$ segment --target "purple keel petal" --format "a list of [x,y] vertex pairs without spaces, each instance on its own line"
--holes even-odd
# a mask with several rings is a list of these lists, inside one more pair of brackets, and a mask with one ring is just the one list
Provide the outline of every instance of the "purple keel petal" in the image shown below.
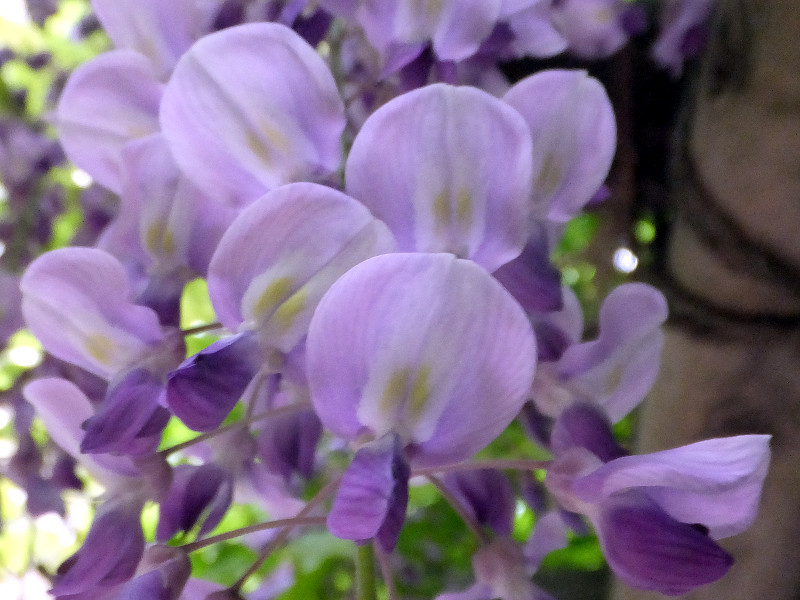
[[320,56],[290,28],[274,23],[254,23],[231,28],[203,37],[180,60],[167,86],[161,110],[161,125],[178,164],[190,179],[219,201],[240,206],[250,203],[268,190],[285,183],[324,176],[338,168],[340,160],[340,136],[345,125],[344,108],[331,73]]
[[710,537],[694,526],[675,520],[639,491],[629,491],[609,498],[602,506],[599,516],[593,520],[606,558],[611,568],[620,578],[631,586],[675,596],[685,593],[699,586],[715,581],[724,575],[733,563],[732,557],[714,542]]
[[196,431],[210,431],[218,427],[234,407],[261,366],[262,359],[257,342],[252,334],[243,334],[215,342],[197,354],[189,358],[167,376],[166,402],[171,411],[190,428]]
[[751,524],[755,516],[770,456],[768,435],[745,435],[707,440],[678,448],[644,455],[623,457],[603,465],[594,472],[576,481],[573,486],[574,493],[587,500],[592,501],[633,488],[640,488],[674,518],[682,522],[703,524],[715,539],[734,535],[741,532]]
[[327,521],[330,532],[340,538],[361,541],[376,538],[384,551],[391,552],[395,546],[404,521],[408,498],[408,482],[410,470],[395,438],[388,436],[357,451],[355,457],[343,476]]
[[519,255],[528,237],[528,198],[531,180],[530,136],[522,118],[501,101],[478,89],[436,84],[403,95],[387,103],[367,120],[354,141],[346,166],[346,191],[368,206],[393,231],[401,251],[449,252],[475,261],[491,271]]

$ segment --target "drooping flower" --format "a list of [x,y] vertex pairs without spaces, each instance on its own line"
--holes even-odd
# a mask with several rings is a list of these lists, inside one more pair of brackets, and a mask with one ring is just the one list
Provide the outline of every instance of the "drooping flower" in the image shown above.
[[609,422],[598,409],[589,405],[576,405],[567,410],[555,424],[552,444],[555,457],[545,480],[547,487],[565,509],[586,515],[594,526],[609,565],[621,579],[632,586],[671,595],[679,595],[720,578],[732,564],[732,558],[714,541],[744,531],[754,520],[769,460],[769,435],[747,435],[707,440],[674,449],[637,456],[624,455],[613,440]]
[[404,516],[408,466],[435,466],[464,460],[495,438],[520,411],[534,369],[536,353],[534,338],[524,312],[502,286],[477,264],[446,254],[387,254],[362,262],[337,281],[319,304],[311,323],[307,345],[308,375],[313,404],[324,426],[339,436],[363,445],[345,475],[328,521],[330,530],[340,537],[363,540],[376,536],[386,550],[393,548]]

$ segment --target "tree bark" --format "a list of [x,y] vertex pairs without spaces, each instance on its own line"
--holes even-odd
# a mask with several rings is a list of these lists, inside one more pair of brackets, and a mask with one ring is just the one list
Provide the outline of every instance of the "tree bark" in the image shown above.
[[[746,533],[722,542],[737,562],[724,578],[683,597],[695,600],[800,600],[800,240],[800,0],[720,0],[685,125],[682,147],[677,158],[674,196],[676,215],[669,242],[664,289],[671,303],[661,374],[639,417],[638,451],[649,452],[713,437],[746,433],[771,433],[773,457],[756,522]],[[617,582],[612,595],[617,600],[640,600],[666,598],[658,594],[636,591]]]

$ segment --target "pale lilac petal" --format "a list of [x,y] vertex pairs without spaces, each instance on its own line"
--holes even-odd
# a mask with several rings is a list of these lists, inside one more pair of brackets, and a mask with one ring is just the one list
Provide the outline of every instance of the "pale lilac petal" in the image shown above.
[[180,60],[166,88],[161,110],[161,125],[177,162],[188,177],[217,200],[234,205],[248,204],[270,189],[289,182],[322,177],[338,169],[341,155],[340,139],[345,123],[344,108],[331,73],[320,56],[292,30],[276,23],[254,23],[231,28],[203,37]]
[[561,222],[567,221],[578,213],[591,199],[607,176],[616,149],[616,127],[614,113],[609,99],[601,83],[583,71],[550,70],[537,73],[515,84],[503,98],[527,120],[533,139],[533,206],[537,215]]
[[570,52],[584,59],[599,59],[608,57],[621,48],[628,41],[628,35],[621,23],[622,12],[627,3],[620,0],[561,0],[553,3],[551,10],[552,18],[568,41]]
[[565,51],[568,46],[567,39],[556,29],[551,17],[551,0],[527,0],[524,4],[529,4],[526,8],[521,8],[509,15],[506,20],[515,37],[511,45],[511,49],[514,55],[519,57],[526,56],[541,58],[553,56]]
[[392,250],[395,244],[385,225],[372,217],[365,207],[341,192],[313,183],[296,183],[277,188],[244,210],[225,233],[211,261],[208,280],[210,298],[220,321],[231,330],[248,329],[257,331],[264,345],[287,352],[293,349],[305,334],[317,303],[333,282],[350,268],[365,259]]
[[385,254],[361,263],[336,282],[320,303],[310,326],[307,344],[307,364],[313,403],[324,425],[339,436],[353,439],[369,429],[377,438],[389,432],[397,432],[409,447],[412,464],[435,465],[466,459],[497,436],[520,411],[529,388],[536,360],[533,334],[524,312],[502,286],[475,263],[446,254]]
[[131,304],[128,298],[128,282],[122,265],[111,255],[99,249],[72,247],[48,252],[34,261],[23,275],[20,286],[23,293],[23,313],[28,325],[47,351],[59,358],[77,365],[107,379],[149,352],[164,339],[156,314],[148,308]]
[[531,180],[530,137],[524,122],[515,111],[485,92],[472,88],[435,84],[403,95],[384,105],[367,120],[354,141],[346,166],[346,188],[348,193],[368,206],[394,232],[400,251],[449,252],[472,259],[491,271],[519,255],[528,237],[528,199]]
[[654,590],[667,595],[677,596],[718,579],[727,572],[733,562],[733,558],[706,535],[691,524],[680,522],[671,517],[643,494],[632,491],[612,496],[602,507],[599,516],[593,519],[605,557],[614,573],[629,585],[646,590]]
[[180,57],[201,33],[202,23],[202,13],[196,9],[199,3],[195,0],[98,0],[92,0],[92,7],[102,26],[117,48],[125,48],[134,50],[147,57],[153,64],[162,79],[166,79]]
[[60,98],[56,114],[56,123],[60,141],[71,161],[91,175],[95,181],[117,193],[122,191],[122,148],[129,141],[155,133],[159,130],[158,115],[163,87],[156,77],[149,62],[141,54],[128,50],[117,50],[102,54],[78,67],[70,77]]
[[638,282],[619,286],[610,293],[601,307],[599,319],[600,334],[596,340],[572,346],[565,351],[557,366],[558,374],[576,394],[576,398],[588,399],[603,407],[613,422],[620,420],[641,401],[652,386],[658,373],[663,339],[661,327],[667,316],[667,305],[663,294],[653,287]]
[[42,420],[49,435],[59,446],[74,458],[79,461],[101,482],[108,487],[113,487],[127,478],[137,476],[137,470],[129,457],[121,456],[91,456],[82,454],[80,448],[83,432],[82,424],[95,413],[89,400],[77,386],[69,381],[57,378],[46,378],[32,381],[23,388],[25,399],[34,406],[38,417]]
[[477,582],[465,590],[458,592],[449,592],[437,595],[435,600],[492,600],[494,595],[490,586],[481,582]]
[[623,457],[603,465],[594,472],[575,481],[572,488],[583,500],[592,501],[633,488],[640,488],[674,518],[685,523],[696,523],[705,526],[714,539],[734,535],[748,528],[755,516],[770,456],[768,435],[745,435],[707,440],[677,448],[644,455]]
[[[449,0],[442,2],[436,0],[429,3],[431,7],[439,7],[439,13],[436,17],[436,26],[432,36],[433,48],[439,60],[458,61],[468,58],[477,52],[481,44],[491,33],[499,16],[501,0]],[[416,1],[403,4],[417,5]]]
[[408,481],[410,470],[394,438],[389,436],[357,451],[355,457],[343,476],[326,523],[331,533],[340,538],[361,541],[377,538],[384,551],[391,552],[395,547],[405,516],[408,499]]
[[527,565],[532,571],[536,570],[547,555],[551,552],[567,547],[569,542],[567,534],[569,530],[559,510],[553,510],[539,517],[536,522],[534,530],[524,548]]

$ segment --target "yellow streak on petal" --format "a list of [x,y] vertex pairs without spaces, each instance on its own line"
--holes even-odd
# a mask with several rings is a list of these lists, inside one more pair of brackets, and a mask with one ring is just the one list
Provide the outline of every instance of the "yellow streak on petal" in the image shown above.
[[382,412],[389,412],[395,410],[402,402],[404,398],[410,373],[409,368],[402,368],[393,372],[385,388],[380,403],[380,408]]
[[458,192],[456,210],[457,221],[467,227],[471,225],[473,214],[473,204],[471,195],[467,189],[461,188]]
[[259,159],[262,162],[268,165],[274,163],[277,154],[290,154],[291,146],[288,139],[284,133],[267,121],[262,121],[259,125],[258,129],[254,131],[248,130],[246,134],[246,141],[247,145]]
[[273,316],[273,320],[278,328],[283,331],[288,330],[298,315],[306,308],[307,304],[308,295],[306,291],[301,289],[294,294],[278,307]]
[[437,229],[443,229],[449,226],[452,217],[451,208],[447,192],[443,191],[436,195],[433,201],[433,212],[435,225]]
[[408,405],[411,418],[415,421],[422,416],[430,394],[429,377],[430,379],[430,366],[424,365],[419,368],[411,387],[408,398]]
[[175,251],[175,241],[173,233],[167,228],[162,226],[158,223],[153,223],[147,229],[145,237],[145,248],[150,252],[156,254],[163,254],[172,255]]
[[280,277],[271,282],[253,305],[253,316],[260,320],[267,316],[271,311],[289,295],[294,284],[292,278],[288,277]]
[[107,365],[110,363],[115,346],[114,342],[109,338],[103,334],[95,333],[86,337],[84,341],[84,345],[89,355],[103,365]]

